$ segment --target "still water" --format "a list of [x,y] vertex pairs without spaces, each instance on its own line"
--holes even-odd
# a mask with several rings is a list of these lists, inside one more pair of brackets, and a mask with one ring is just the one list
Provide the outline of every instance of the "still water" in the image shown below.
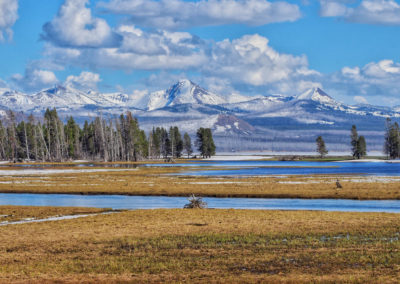
[[[32,170],[38,169],[39,170],[53,169],[69,167],[76,168],[84,167],[125,168],[148,167],[187,167],[190,169],[177,175],[210,176],[251,176],[274,175],[302,175],[325,174],[349,174],[379,176],[400,176],[400,163],[386,162],[382,161],[378,162],[318,162],[296,161],[203,161],[183,163],[143,164],[108,164],[86,163],[81,163],[66,165],[47,165],[23,164],[15,165],[15,167],[20,167]],[[7,166],[0,165],[0,169]]]
[[400,176],[400,163],[384,162],[314,162],[292,161],[223,161],[219,162],[217,161],[213,163],[200,163],[196,166],[205,167],[221,167],[220,169],[214,170],[201,170],[189,171],[182,173],[186,175],[203,176],[251,176],[274,175],[303,175],[326,174],[353,174],[360,175],[383,176]]
[[[120,209],[146,209],[169,208],[182,208],[189,201],[184,197],[143,196],[103,195],[79,195],[57,194],[0,194],[0,205],[48,206],[63,206],[90,207]],[[400,200],[366,201],[335,199],[275,199],[253,198],[204,198],[204,201],[208,203],[208,208],[230,209],[254,209],[277,210],[312,210],[335,211],[362,212],[383,212],[400,213]]]

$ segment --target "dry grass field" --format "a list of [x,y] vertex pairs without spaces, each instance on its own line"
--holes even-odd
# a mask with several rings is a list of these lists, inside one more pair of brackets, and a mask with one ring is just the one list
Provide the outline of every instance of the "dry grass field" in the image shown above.
[[[140,167],[133,169],[112,169],[108,171],[104,168],[75,168],[58,166],[54,168],[60,172],[48,174],[41,171],[37,174],[28,175],[20,168],[0,168],[0,193],[53,193],[98,194],[154,195],[181,196],[187,196],[193,193],[200,196],[223,197],[255,197],[278,198],[322,198],[367,199],[400,199],[400,177],[394,177],[327,176],[328,175],[308,176],[262,177],[250,177],[246,178],[234,177],[208,177],[174,176],[166,174],[182,172],[196,169],[187,167]],[[335,183],[338,177],[344,188],[338,190]],[[12,170],[10,174],[3,173]],[[103,170],[103,172],[96,172],[96,170]],[[70,171],[62,173],[63,170]],[[85,170],[90,172],[79,172]]]
[[[47,283],[59,281],[64,282],[89,282],[118,283],[127,281],[140,282],[163,282],[244,283],[265,282],[308,283],[312,282],[397,283],[400,276],[400,219],[398,214],[372,213],[349,213],[297,211],[215,210],[201,210],[178,209],[174,210],[139,210],[60,221],[6,226],[0,227],[0,282],[12,282]],[[36,210],[40,216],[42,209],[35,207],[30,214]]]

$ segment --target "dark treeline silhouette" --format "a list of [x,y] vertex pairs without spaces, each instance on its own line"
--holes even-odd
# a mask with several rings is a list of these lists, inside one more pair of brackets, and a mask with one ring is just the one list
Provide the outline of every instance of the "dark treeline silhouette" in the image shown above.
[[[178,127],[172,127],[168,130],[161,127],[154,127],[147,137],[145,131],[140,129],[138,120],[129,112],[118,117],[105,119],[100,116],[89,122],[85,121],[82,129],[71,116],[65,124],[59,117],[55,109],[47,109],[41,121],[30,115],[27,120],[17,121],[15,114],[9,110],[6,118],[0,121],[0,158],[4,160],[17,161],[26,160],[49,161],[59,162],[63,161],[81,159],[108,161],[136,161],[145,159],[174,158],[181,157],[184,150],[189,157],[193,152],[190,136],[186,133],[183,140]],[[211,130],[207,129],[206,137],[197,141],[199,149],[209,145],[211,140],[213,145]],[[201,156],[215,155],[215,145],[212,151],[205,154],[200,150]]]

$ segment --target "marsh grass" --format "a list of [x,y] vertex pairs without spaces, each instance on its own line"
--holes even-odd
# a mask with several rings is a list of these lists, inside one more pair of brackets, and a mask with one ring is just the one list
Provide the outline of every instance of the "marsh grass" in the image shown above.
[[[263,177],[200,177],[167,175],[173,173],[177,173],[197,169],[192,167],[141,167],[136,170],[81,173],[48,174],[27,176],[26,175],[0,176],[0,192],[7,193],[55,193],[78,194],[115,194],[140,195],[187,196],[192,193],[198,196],[219,197],[296,198],[320,198],[369,199],[400,199],[400,178],[391,178],[387,181],[371,181],[368,177],[346,176],[331,176],[327,175],[311,176]],[[338,191],[335,182],[339,178],[343,188]],[[351,182],[351,179],[358,179],[358,182]]]
[[259,281],[280,282],[396,282],[400,276],[400,219],[397,214],[373,213],[350,213],[299,211],[193,210],[175,209],[171,210],[141,210],[47,223],[18,225],[0,228],[0,281],[16,281],[25,280],[110,282],[132,281],[143,282],[244,282],[251,283]]

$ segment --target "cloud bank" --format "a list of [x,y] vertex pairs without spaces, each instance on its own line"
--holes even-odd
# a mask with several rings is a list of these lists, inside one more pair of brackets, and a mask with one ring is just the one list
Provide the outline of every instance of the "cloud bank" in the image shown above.
[[11,40],[13,36],[12,26],[13,26],[18,18],[18,0],[0,0],[0,41],[4,41],[7,38]]
[[98,6],[110,13],[125,15],[129,16],[132,22],[136,24],[148,27],[167,29],[179,29],[197,26],[210,26],[236,24],[243,24],[251,26],[258,26],[272,23],[294,21],[301,17],[299,6],[285,2],[272,2],[264,0],[203,0],[195,2],[188,2],[180,0],[163,0],[159,1],[149,0],[112,0],[109,2],[101,2]]
[[320,0],[321,7],[320,8],[320,15],[323,17],[338,17],[350,22],[379,25],[400,25],[400,6],[395,0],[369,0],[355,1],[358,3],[354,6],[353,1],[345,0]]

